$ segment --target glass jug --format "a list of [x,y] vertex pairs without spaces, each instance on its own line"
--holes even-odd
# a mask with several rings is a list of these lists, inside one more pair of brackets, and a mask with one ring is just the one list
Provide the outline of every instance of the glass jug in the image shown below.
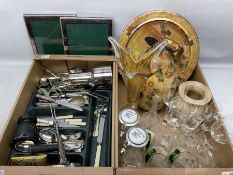
[[150,76],[154,74],[158,71],[158,62],[160,62],[160,58],[159,56],[162,51],[163,51],[167,44],[167,40],[163,40],[160,42],[155,46],[149,49],[148,51],[144,52],[126,48],[116,41],[113,37],[108,38],[113,47],[114,53],[115,51],[115,56],[114,60],[118,65],[119,69],[119,73],[122,75],[124,83],[125,83],[127,94],[127,104],[124,105],[127,107],[136,108],[138,107],[137,103],[139,92],[142,87]]

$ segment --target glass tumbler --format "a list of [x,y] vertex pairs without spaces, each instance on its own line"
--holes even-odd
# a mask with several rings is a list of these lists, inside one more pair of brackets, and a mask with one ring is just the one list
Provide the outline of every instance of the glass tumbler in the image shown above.
[[153,148],[149,149],[146,155],[145,154],[145,158],[146,166],[149,167],[156,167],[165,168],[169,168],[171,167],[171,163],[170,162],[167,158],[167,152],[162,146],[156,145],[157,146],[153,146]]
[[[187,120],[187,117],[189,117],[190,108],[189,106],[182,102],[181,101],[181,97],[179,96],[174,96],[169,103],[168,107],[166,108],[165,115],[165,119],[169,125],[174,126],[172,127],[180,128],[183,121],[183,120]],[[188,110],[189,112],[187,112]]]
[[[193,154],[187,151],[182,152],[177,149],[175,150],[174,151],[169,158],[169,159],[172,163],[172,167],[177,168],[200,168],[200,164],[196,156]],[[175,158],[171,157],[174,153],[176,154]]]
[[211,126],[210,132],[213,139],[217,142],[221,144],[225,144],[229,143],[229,140],[227,134],[228,133],[231,138],[232,136],[232,134],[228,131],[232,131],[233,127],[232,125],[233,121],[233,116],[231,115],[224,116],[222,117],[221,115],[217,115],[216,117],[215,115],[215,120],[213,124]]
[[200,130],[200,126],[203,122],[204,120],[202,115],[198,114],[197,115],[195,114],[188,114],[187,118],[186,116],[181,125],[181,129],[184,133],[189,134],[194,134],[199,132]]

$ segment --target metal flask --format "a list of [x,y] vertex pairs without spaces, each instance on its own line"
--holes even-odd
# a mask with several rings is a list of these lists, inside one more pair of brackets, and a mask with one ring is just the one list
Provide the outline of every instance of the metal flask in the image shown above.
[[102,67],[94,68],[93,70],[93,74],[94,80],[96,85],[105,84],[112,84],[112,70],[111,66],[104,66],[106,67]]
[[80,72],[82,73],[69,74],[69,80],[73,83],[80,85],[88,85],[92,84],[93,80],[93,74],[90,72]]

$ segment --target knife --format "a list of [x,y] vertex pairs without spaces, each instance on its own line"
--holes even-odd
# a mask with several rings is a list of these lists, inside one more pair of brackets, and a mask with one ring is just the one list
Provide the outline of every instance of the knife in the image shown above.
[[81,90],[80,92],[66,93],[66,95],[68,98],[73,97],[75,97],[79,95],[85,95],[96,98],[96,99],[100,99],[108,101],[110,100],[108,97],[94,93],[93,92],[83,91]]
[[101,146],[103,138],[103,134],[105,122],[105,119],[106,115],[101,115],[99,127],[99,131],[97,139],[97,145],[98,145],[97,147],[95,161],[94,167],[99,167],[100,160],[101,154]]
[[44,96],[45,95],[36,94],[37,99],[38,98],[52,102],[66,107],[80,111],[82,111],[84,110],[80,107],[73,104],[69,103],[68,102],[57,99],[55,100],[51,98]]

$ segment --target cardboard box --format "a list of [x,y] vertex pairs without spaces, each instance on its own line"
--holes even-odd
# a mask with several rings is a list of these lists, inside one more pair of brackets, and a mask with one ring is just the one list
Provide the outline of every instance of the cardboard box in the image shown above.
[[[199,168],[195,169],[189,168],[155,168],[151,167],[147,168],[126,168],[120,167],[119,156],[119,135],[119,123],[116,119],[115,124],[117,125],[115,128],[115,134],[116,138],[115,143],[115,158],[116,174],[119,175],[137,175],[141,174],[154,175],[154,174],[159,175],[168,175],[172,174],[177,175],[189,175],[200,174],[204,175],[209,174],[214,175],[221,174],[221,172],[233,171],[233,151],[231,143],[229,138],[228,136],[229,142],[229,144],[219,144],[212,140],[211,143],[216,151],[214,153],[219,157],[220,163],[218,168]],[[118,114],[121,104],[126,101],[126,90],[123,81],[121,77],[117,75],[118,83],[118,91],[117,89],[118,94],[116,96],[118,104],[117,106],[116,113]],[[193,74],[190,80],[195,80],[200,82],[208,86],[207,82],[203,74],[199,65],[198,65]],[[226,128],[225,131],[226,133]]]
[[[126,100],[126,93],[123,81],[122,80],[117,71],[117,64],[113,62],[113,56],[79,56],[49,55],[51,56],[43,55],[37,55],[32,64],[26,77],[21,90],[14,106],[10,114],[4,129],[0,137],[0,170],[4,170],[6,175],[13,175],[17,174],[32,175],[57,175],[80,174],[85,175],[89,174],[96,175],[111,175],[115,174],[120,175],[133,175],[145,174],[168,175],[172,174],[177,175],[193,175],[195,174],[200,175],[209,174],[214,175],[221,174],[221,172],[226,172],[233,171],[233,153],[232,146],[229,144],[224,145],[218,144],[214,144],[215,151],[221,159],[222,164],[217,168],[208,169],[208,168],[189,169],[159,168],[124,168],[119,166],[119,154],[118,135],[119,131],[118,118],[118,109],[122,102]],[[62,168],[45,166],[43,167],[31,167],[21,166],[23,167],[5,166],[9,158],[11,150],[9,143],[17,127],[17,118],[25,113],[28,104],[31,98],[32,93],[35,89],[40,77],[41,77],[46,73],[39,67],[42,65],[54,72],[58,72],[67,71],[67,66],[71,68],[77,66],[91,69],[95,66],[102,65],[111,65],[113,69],[113,80],[112,103],[112,146],[111,167],[101,167],[97,168],[91,167],[83,167],[69,168],[71,167]],[[191,79],[199,81],[207,85],[206,81],[199,66],[198,65]]]
[[92,167],[64,168],[59,168],[46,166],[42,167],[23,167],[6,166],[8,160],[11,152],[10,141],[16,130],[17,126],[17,121],[18,117],[24,115],[33,92],[35,90],[40,78],[44,76],[45,71],[41,69],[41,65],[47,68],[53,72],[67,72],[67,67],[72,68],[77,67],[82,68],[86,68],[91,69],[97,66],[103,66],[105,65],[112,66],[113,73],[112,98],[112,131],[114,127],[115,115],[115,110],[114,106],[116,106],[115,100],[116,90],[116,77],[115,75],[117,72],[116,66],[113,62],[112,57],[108,56],[97,56],[93,57],[89,56],[72,56],[68,57],[63,55],[56,56],[50,55],[38,55],[34,60],[29,70],[15,104],[10,114],[2,133],[0,137],[0,170],[4,170],[6,175],[25,174],[31,175],[46,174],[60,175],[71,174],[80,174],[85,175],[89,174],[98,175],[113,175],[114,159],[114,141],[115,139],[114,132],[112,132],[111,151],[111,167],[104,167],[96,168]]

